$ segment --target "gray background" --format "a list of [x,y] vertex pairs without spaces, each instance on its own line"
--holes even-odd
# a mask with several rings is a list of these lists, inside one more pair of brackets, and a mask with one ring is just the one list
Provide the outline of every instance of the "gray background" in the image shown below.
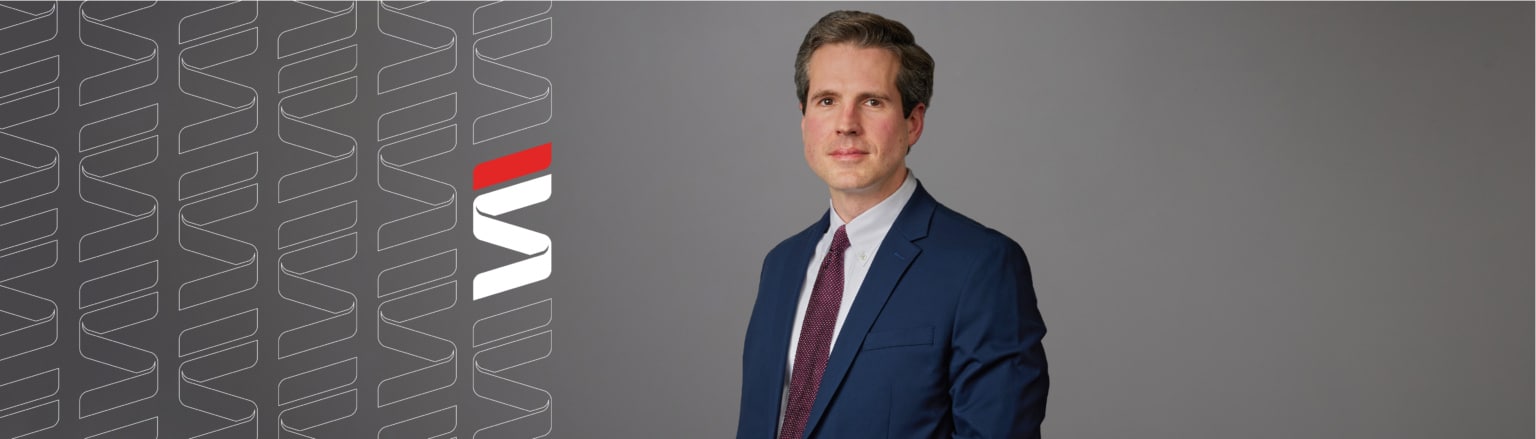
[[[375,438],[379,429],[438,409],[457,408],[452,424],[409,424],[418,433],[464,438],[523,414],[507,404],[553,402],[553,438],[731,437],[736,430],[741,344],[764,253],[826,210],[827,189],[803,164],[792,80],[792,56],[806,28],[829,10],[854,6],[906,22],[938,61],[936,92],[925,135],[908,162],[938,200],[1015,238],[1031,257],[1054,383],[1044,430],[1048,437],[1263,438],[1532,438],[1532,144],[1532,4],[1106,4],[948,4],[572,3],[482,16],[490,26],[553,19],[553,42],[537,48],[537,32],[501,42],[499,31],[473,32],[477,2],[434,2],[408,8],[422,23],[382,20],[421,45],[384,35],[379,4],[363,3],[341,20],[294,2],[259,2],[259,19],[218,21],[214,3],[164,2],[148,8],[64,2],[56,12],[57,28],[9,27],[24,13],[0,9],[1,50],[33,36],[47,41],[0,55],[0,73],[58,55],[58,77],[7,77],[0,90],[58,88],[56,113],[1,130],[58,152],[58,185],[0,192],[0,201],[34,189],[47,194],[0,208],[0,224],[57,208],[59,229],[35,237],[58,246],[53,267],[0,284],[53,301],[55,344],[0,360],[0,428],[54,426],[30,437],[86,437],[153,418],[161,438],[190,438],[234,423],[198,411],[217,406],[240,419],[241,437],[279,438],[279,421],[333,421],[304,434],[317,437]],[[469,186],[475,164],[553,141],[553,199],[497,218],[552,237],[554,277],[478,301],[469,296],[474,275],[522,258],[473,236],[473,199],[488,192]],[[279,247],[278,224],[350,200],[358,210],[356,257],[304,275],[350,294],[358,327],[309,337],[336,342],[303,354],[279,359],[279,335],[326,316],[283,296],[277,265],[300,247]],[[229,267],[187,250],[210,238],[183,235],[181,208],[228,193],[178,198],[180,178],[196,168],[259,151],[255,209],[209,226],[237,253],[257,251],[256,285],[206,305],[177,309],[186,283]],[[457,250],[455,305],[407,324],[429,335],[405,348],[430,353],[453,344],[452,383],[380,409],[380,383],[437,384],[432,373],[395,379],[427,363],[394,348],[401,334],[380,332],[381,271],[446,250]],[[381,132],[416,126],[453,127],[455,149],[405,168],[456,192],[452,229],[395,248],[378,250],[380,226],[427,208],[381,187]],[[229,338],[258,343],[249,368],[209,381],[228,401],[184,400],[180,372],[203,355],[178,355],[181,330],[248,309],[260,309],[259,331]],[[140,194],[90,192],[81,174],[80,128],[158,102],[159,124],[129,139],[158,138],[154,163],[104,179]],[[475,144],[473,121],[522,102],[481,82],[473,49],[482,44],[493,49],[535,47],[503,62],[553,82],[551,122]],[[157,285],[129,295],[156,295],[157,315],[106,337],[134,349],[86,355],[80,324],[86,315],[127,320],[128,309],[78,300],[89,280],[152,260],[160,262]],[[279,90],[278,73],[308,56],[278,57],[279,35],[348,29],[356,31],[316,47],[358,46],[357,66],[320,63],[357,83],[356,95],[307,87]],[[107,38],[156,45],[150,85],[83,104],[80,83],[129,64],[130,57],[91,48],[80,37],[82,8],[139,38]],[[473,345],[476,320],[551,299],[552,356],[540,359],[539,343]],[[186,27],[229,35],[256,29],[258,47],[207,71],[237,86],[218,94],[188,83],[182,62],[207,40],[181,41]],[[277,384],[308,369],[356,356],[357,380],[335,388],[309,383],[320,395],[357,394],[356,403],[307,412],[279,402]],[[231,110],[198,97],[254,100],[256,129],[187,154],[181,130]],[[302,148],[351,144],[357,149],[335,163],[357,166],[355,179],[280,203],[281,181],[326,160]],[[144,207],[151,198],[157,211],[118,253],[82,261],[82,238],[130,219],[101,205]],[[306,120],[342,136],[279,138],[281,101],[298,96],[345,104]],[[382,76],[423,80],[393,92],[379,92],[381,71],[451,41],[452,54]],[[380,122],[380,115],[456,92],[451,118],[425,113]],[[148,385],[94,389],[125,378],[144,351],[157,355]],[[56,390],[12,383],[56,366],[62,377]],[[12,405],[40,390],[57,412]],[[484,358],[497,376],[532,388],[499,387],[475,365]],[[144,397],[82,419],[81,407]],[[0,290],[0,312],[24,308],[14,291]],[[136,87],[131,76],[91,84],[90,90]],[[389,151],[424,154],[444,144],[413,144]],[[4,228],[3,246],[35,238]],[[0,157],[17,155],[16,142],[0,136]],[[0,357],[31,346],[6,337]],[[8,94],[0,98],[7,119],[21,111]],[[0,182],[22,171],[0,159]],[[0,335],[21,321],[0,313]],[[520,426],[542,433],[541,415]],[[424,226],[391,234],[434,233]]]
[[806,226],[826,208],[826,188],[803,164],[792,82],[792,56],[806,28],[827,11],[851,6],[905,22],[937,60],[936,91],[924,136],[907,162],[938,200],[1018,240],[1032,260],[1053,384],[1044,431],[1048,437],[1437,438],[1532,437],[1532,6],[1528,3],[1472,4],[595,4],[557,4],[551,76],[555,81],[556,192],[550,206],[556,263],[556,430],[560,437],[729,437],[737,419],[741,344],[762,257],[773,244]]

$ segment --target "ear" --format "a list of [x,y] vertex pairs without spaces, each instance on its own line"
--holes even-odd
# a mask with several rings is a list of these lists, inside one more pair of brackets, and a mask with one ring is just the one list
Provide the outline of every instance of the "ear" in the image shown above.
[[909,153],[911,145],[917,143],[923,131],[926,105],[919,102],[913,109],[907,118],[909,139]]
[[798,103],[798,107],[802,115],[801,122],[801,129],[803,134],[805,128],[805,120],[804,113],[805,115],[804,107],[805,107],[804,103]]

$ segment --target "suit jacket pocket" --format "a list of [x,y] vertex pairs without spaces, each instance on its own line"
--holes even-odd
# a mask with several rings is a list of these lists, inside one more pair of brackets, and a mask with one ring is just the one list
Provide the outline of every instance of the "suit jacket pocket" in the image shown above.
[[876,331],[872,331],[868,333],[861,350],[865,351],[904,346],[931,345],[933,341],[932,327],[919,327],[917,328],[910,328]]

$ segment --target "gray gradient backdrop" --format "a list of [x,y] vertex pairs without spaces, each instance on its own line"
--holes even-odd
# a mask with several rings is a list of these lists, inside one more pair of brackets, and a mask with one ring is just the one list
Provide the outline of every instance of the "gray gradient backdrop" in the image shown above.
[[1030,256],[1041,310],[1051,331],[1045,339],[1054,382],[1044,432],[1055,438],[1527,438],[1532,436],[1532,76],[1532,4],[1225,4],[582,4],[558,4],[550,73],[555,82],[556,191],[547,210],[557,248],[556,274],[555,431],[559,437],[727,437],[733,435],[738,405],[741,343],[762,257],[775,243],[806,226],[826,208],[826,188],[803,164],[792,82],[792,58],[804,30],[825,12],[844,7],[868,10],[905,22],[937,60],[936,91],[924,136],[908,162],[938,200],[1016,239]]

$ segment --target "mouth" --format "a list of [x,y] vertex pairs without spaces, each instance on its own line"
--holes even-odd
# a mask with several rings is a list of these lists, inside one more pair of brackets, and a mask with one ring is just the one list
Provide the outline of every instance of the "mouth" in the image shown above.
[[863,158],[868,155],[868,152],[850,148],[843,149],[837,149],[828,154],[834,159],[843,160],[851,160]]

